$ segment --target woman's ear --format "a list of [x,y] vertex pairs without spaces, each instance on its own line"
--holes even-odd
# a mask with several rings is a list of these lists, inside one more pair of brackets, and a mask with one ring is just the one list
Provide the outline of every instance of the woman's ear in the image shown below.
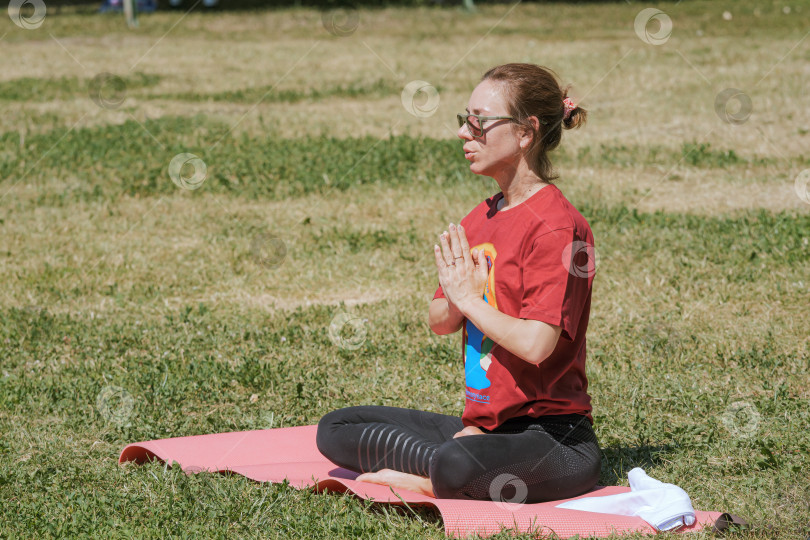
[[520,147],[526,149],[531,147],[535,134],[539,134],[539,119],[535,116],[530,116],[529,119],[534,131],[532,131],[524,127],[521,130]]

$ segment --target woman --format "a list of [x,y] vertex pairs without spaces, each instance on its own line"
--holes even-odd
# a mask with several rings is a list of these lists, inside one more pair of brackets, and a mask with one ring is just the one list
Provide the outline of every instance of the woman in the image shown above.
[[594,432],[585,369],[585,335],[588,323],[594,265],[592,232],[587,222],[550,181],[555,179],[548,153],[559,145],[563,128],[569,129],[585,123],[586,111],[574,104],[549,70],[532,64],[506,64],[489,70],[471,94],[466,114],[458,114],[460,139],[472,172],[494,178],[502,191],[479,204],[456,226],[451,223],[434,249],[439,285],[429,308],[429,325],[440,336],[462,330],[462,349],[465,362],[466,402],[462,417],[390,407],[372,406],[351,407],[327,413],[320,421],[317,436],[318,449],[337,465],[362,473],[357,480],[399,487],[435,497],[534,503],[577,496],[593,488],[600,475],[600,452]]

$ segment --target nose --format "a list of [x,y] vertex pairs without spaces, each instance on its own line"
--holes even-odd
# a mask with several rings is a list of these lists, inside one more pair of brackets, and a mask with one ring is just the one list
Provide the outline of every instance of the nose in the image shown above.
[[459,127],[457,132],[457,136],[461,139],[466,140],[472,140],[473,138],[469,128],[466,122]]

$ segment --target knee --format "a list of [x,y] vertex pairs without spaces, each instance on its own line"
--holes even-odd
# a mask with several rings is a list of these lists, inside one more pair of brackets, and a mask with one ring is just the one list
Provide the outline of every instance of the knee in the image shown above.
[[595,458],[591,461],[589,471],[589,479],[586,483],[587,487],[586,491],[590,491],[592,489],[598,484],[601,474],[601,468],[602,463],[601,458],[601,452],[597,445],[595,452]]
[[[561,478],[555,482],[554,498],[559,499],[574,497],[581,495],[590,491],[598,484],[601,473],[601,452],[596,444],[580,445],[580,460],[576,468],[570,472],[566,477]],[[545,490],[546,493],[551,490]]]
[[600,478],[602,461],[601,458],[601,450],[596,442],[583,444],[579,447],[582,458],[582,465],[580,473],[580,486],[583,493],[592,489],[598,482]]
[[430,465],[430,477],[435,496],[439,498],[456,498],[482,500],[487,497],[474,489],[475,478],[484,472],[476,462],[469,450],[461,446],[459,439],[454,439],[443,444],[437,449]]
[[344,409],[338,409],[325,414],[318,422],[316,434],[316,445],[321,454],[328,458],[331,454],[330,450],[334,448],[333,439],[336,428],[344,422],[342,421]]

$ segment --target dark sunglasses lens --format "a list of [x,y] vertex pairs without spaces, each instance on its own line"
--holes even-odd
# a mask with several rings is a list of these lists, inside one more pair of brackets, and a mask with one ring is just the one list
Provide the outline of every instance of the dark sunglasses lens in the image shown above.
[[473,135],[477,136],[481,136],[483,133],[481,124],[479,118],[475,116],[468,116],[467,121],[470,126]]
[[483,134],[479,120],[476,116],[469,115],[461,115],[457,115],[458,122],[460,127],[466,122],[467,125],[470,131],[475,137],[479,137]]

